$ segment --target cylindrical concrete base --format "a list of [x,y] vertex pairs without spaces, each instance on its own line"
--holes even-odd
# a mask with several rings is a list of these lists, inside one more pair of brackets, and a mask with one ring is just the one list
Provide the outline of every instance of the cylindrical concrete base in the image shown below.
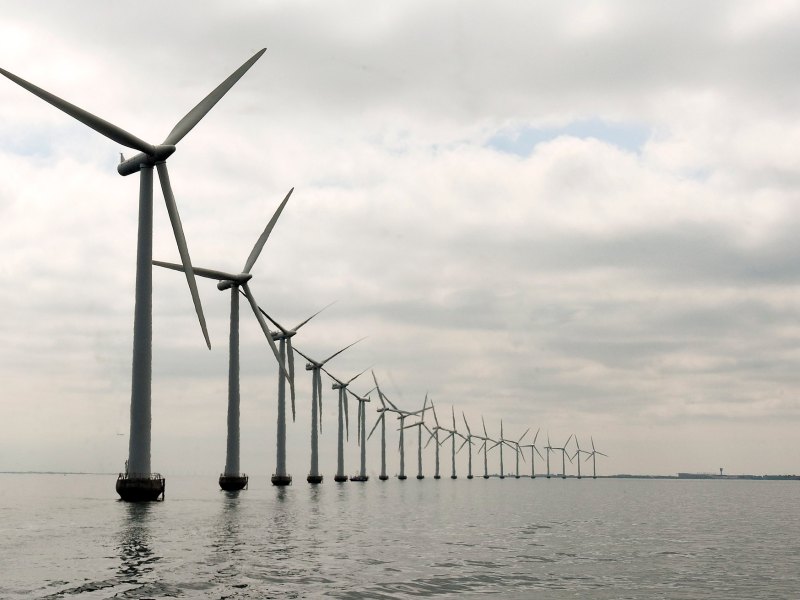
[[344,475],[338,475],[338,474],[334,476],[334,481],[339,483],[348,481],[348,476]]
[[418,475],[417,474],[416,479],[420,480],[424,479],[424,475]]
[[219,478],[219,485],[222,490],[229,491],[238,491],[247,488],[248,484],[249,478],[246,474],[241,474],[229,475],[221,474]]
[[441,476],[440,475],[436,475],[435,474],[434,479],[439,480],[437,479],[441,479]]
[[271,478],[271,483],[276,486],[284,486],[291,485],[292,479],[291,475],[279,475],[273,474]]
[[387,475],[381,475],[380,477],[379,475],[379,480],[384,481],[388,480],[389,478],[389,476]]
[[455,475],[451,475],[451,477],[449,478],[453,479],[457,479],[457,476]]
[[322,483],[323,479],[323,475],[313,475],[309,474],[307,477],[307,482],[313,484],[318,484]]
[[152,474],[148,477],[128,477],[120,473],[116,482],[116,490],[122,500],[134,502],[147,501],[154,501],[160,498],[164,500],[165,484],[165,479],[158,474]]
[[469,475],[468,474],[467,479],[471,479],[469,480],[473,479],[473,475]]
[[407,476],[405,475],[398,475],[398,479],[401,480],[406,480],[407,478]]
[[353,482],[365,482],[369,480],[369,476],[367,475],[362,476],[360,475],[355,475],[350,477],[350,481]]

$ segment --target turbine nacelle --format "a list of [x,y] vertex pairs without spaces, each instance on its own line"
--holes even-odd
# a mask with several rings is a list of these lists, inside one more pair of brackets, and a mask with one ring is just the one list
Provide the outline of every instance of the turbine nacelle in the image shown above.
[[144,153],[140,153],[126,160],[121,161],[117,168],[119,174],[123,176],[130,175],[139,172],[142,166],[154,166],[158,163],[163,162],[177,150],[175,145],[164,144],[164,145],[155,146],[153,154]]
[[[222,291],[229,289],[234,286],[244,285],[252,279],[252,274],[248,273],[241,273],[237,275],[231,275],[231,279],[227,279],[219,281],[217,285],[218,289]],[[219,273],[222,275],[228,275],[223,273]]]

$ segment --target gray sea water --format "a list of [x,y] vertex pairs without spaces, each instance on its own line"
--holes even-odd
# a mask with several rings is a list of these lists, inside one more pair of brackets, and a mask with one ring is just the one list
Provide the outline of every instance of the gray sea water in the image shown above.
[[115,499],[113,475],[0,475],[0,598],[395,598],[424,597],[455,598],[491,595],[501,598],[777,598],[800,598],[800,482],[550,479],[396,480],[310,486],[302,480],[285,489],[273,488],[266,477],[253,477],[249,489],[235,495],[219,491],[214,477],[168,477],[166,502],[128,505]]

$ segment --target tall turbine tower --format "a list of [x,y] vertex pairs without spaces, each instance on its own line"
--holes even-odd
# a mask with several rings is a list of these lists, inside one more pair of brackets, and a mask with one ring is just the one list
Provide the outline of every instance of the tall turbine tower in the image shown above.
[[424,419],[424,412],[428,408],[424,406],[422,410],[411,412],[400,409],[386,396],[382,395],[383,400],[389,403],[389,407],[386,407],[382,410],[396,413],[400,421],[399,434],[400,471],[398,475],[398,480],[406,480],[405,468],[404,441],[405,419],[411,416],[423,415]]
[[480,439],[483,439],[483,443],[479,451],[483,449],[484,457],[484,472],[483,479],[489,479],[488,468],[488,461],[489,441],[494,443],[493,449],[498,444],[496,441],[489,437],[487,432],[485,422],[483,416],[481,418],[484,432],[484,436]]
[[263,48],[241,66],[181,119],[160,145],[152,145],[124,130],[2,69],[0,73],[25,89],[113,141],[126,147],[139,150],[140,154],[121,162],[117,168],[119,174],[124,176],[139,172],[140,178],[133,347],[129,453],[124,474],[120,474],[116,483],[116,490],[122,499],[130,501],[155,500],[164,495],[165,479],[151,470],[151,385],[152,363],[152,298],[153,166],[157,170],[168,213],[195,308],[207,346],[210,348],[210,342],[183,229],[169,178],[166,161],[175,151],[178,144],[267,50]]
[[[435,468],[434,479],[438,480],[441,478],[440,473],[440,449],[441,443],[438,435],[440,430],[442,429],[439,424],[433,401],[431,399],[431,408],[435,423],[434,427],[433,427],[431,436],[435,441]],[[426,444],[426,448],[430,441],[430,437]]]
[[[218,289],[222,291],[230,289],[231,300],[230,317],[227,434],[226,459],[224,471],[219,478],[219,484],[222,489],[229,491],[240,490],[247,486],[248,476],[240,471],[240,424],[239,335],[239,297],[240,291],[245,295],[279,363],[279,372],[282,378],[286,373],[280,360],[280,356],[260,310],[249,287],[249,282],[252,277],[251,271],[292,193],[293,187],[278,207],[250,253],[241,272],[237,274],[197,267],[193,269],[196,275],[216,280]],[[154,265],[178,271],[184,271],[183,265],[153,260]]]
[[343,424],[347,432],[347,438],[349,441],[349,421],[347,395],[348,385],[366,371],[366,369],[354,376],[346,382],[339,380],[324,368],[322,369],[333,380],[332,389],[338,390],[338,426],[337,449],[337,471],[334,477],[334,482],[346,482],[348,478],[344,471],[344,443]]
[[464,439],[466,443],[467,438],[457,431],[456,426],[454,412],[454,407],[451,406],[452,416],[452,429],[440,428],[448,434],[443,438],[441,443],[444,444],[449,438],[451,441],[451,479],[457,479],[455,461],[456,448],[455,447],[455,437],[458,436]]
[[319,473],[318,452],[318,434],[321,433],[322,419],[322,393],[321,370],[324,365],[333,358],[360,341],[362,340],[357,340],[321,361],[315,361],[295,347],[295,350],[309,362],[306,364],[305,369],[312,372],[311,441],[311,462],[309,475],[307,477],[308,483],[315,484],[323,483],[323,476]]
[[[566,448],[573,436],[571,434],[562,447],[552,447],[549,441],[549,435],[548,438],[548,448],[553,451],[560,450],[562,454],[562,479],[566,479],[566,471],[565,466],[567,457],[572,463],[572,458],[568,456]],[[549,451],[548,453],[548,479],[549,477]]]
[[[286,379],[281,371],[278,378],[278,401],[276,447],[276,469],[271,478],[271,484],[278,486],[291,485],[292,478],[286,469]],[[292,338],[296,335],[298,330],[321,312],[330,306],[330,304],[312,315],[291,329],[282,326],[259,307],[260,312],[280,330],[276,332],[271,332],[272,339],[279,342],[279,360],[284,370],[288,370],[291,397],[292,417],[293,423],[295,419],[294,356],[292,344]]]
[[[520,479],[519,460],[521,455],[522,455],[520,443],[525,436],[530,431],[530,427],[516,440],[504,440],[505,443],[511,448],[515,450],[516,467],[515,472],[515,478]],[[524,456],[522,456],[523,460],[524,462]]]

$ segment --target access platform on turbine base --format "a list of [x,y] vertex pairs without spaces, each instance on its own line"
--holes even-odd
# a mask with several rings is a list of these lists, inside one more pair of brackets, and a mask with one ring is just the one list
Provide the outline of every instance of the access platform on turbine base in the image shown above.
[[349,476],[336,474],[334,477],[334,481],[337,482],[346,482],[348,481],[348,477]]
[[471,479],[469,480],[473,479],[473,475],[469,475],[468,474],[467,479]]
[[160,497],[162,501],[165,496],[165,479],[158,473],[135,475],[120,473],[116,482],[116,490],[122,500],[131,502],[156,501]]
[[435,474],[434,479],[439,480],[437,479],[441,479],[441,476],[440,475],[436,475]]
[[396,477],[400,480],[406,480],[407,478],[407,476],[405,475],[399,475]]
[[284,486],[291,485],[292,479],[291,475],[282,475],[272,474],[271,481],[272,485],[279,486]]
[[424,475],[417,475],[416,478],[417,479],[419,480],[424,479]]
[[457,476],[455,475],[451,475],[451,477],[449,478],[453,479],[457,479]]
[[219,484],[222,490],[227,491],[238,491],[247,488],[249,480],[249,477],[245,474],[229,474],[231,475],[221,474],[219,478]]
[[318,484],[322,483],[323,479],[323,475],[313,475],[309,474],[307,477],[307,482],[313,484]]
[[387,481],[389,478],[389,476],[387,475],[380,475],[379,478],[379,480],[383,481]]
[[350,477],[350,481],[353,482],[365,482],[369,480],[369,476],[367,475],[355,475]]

